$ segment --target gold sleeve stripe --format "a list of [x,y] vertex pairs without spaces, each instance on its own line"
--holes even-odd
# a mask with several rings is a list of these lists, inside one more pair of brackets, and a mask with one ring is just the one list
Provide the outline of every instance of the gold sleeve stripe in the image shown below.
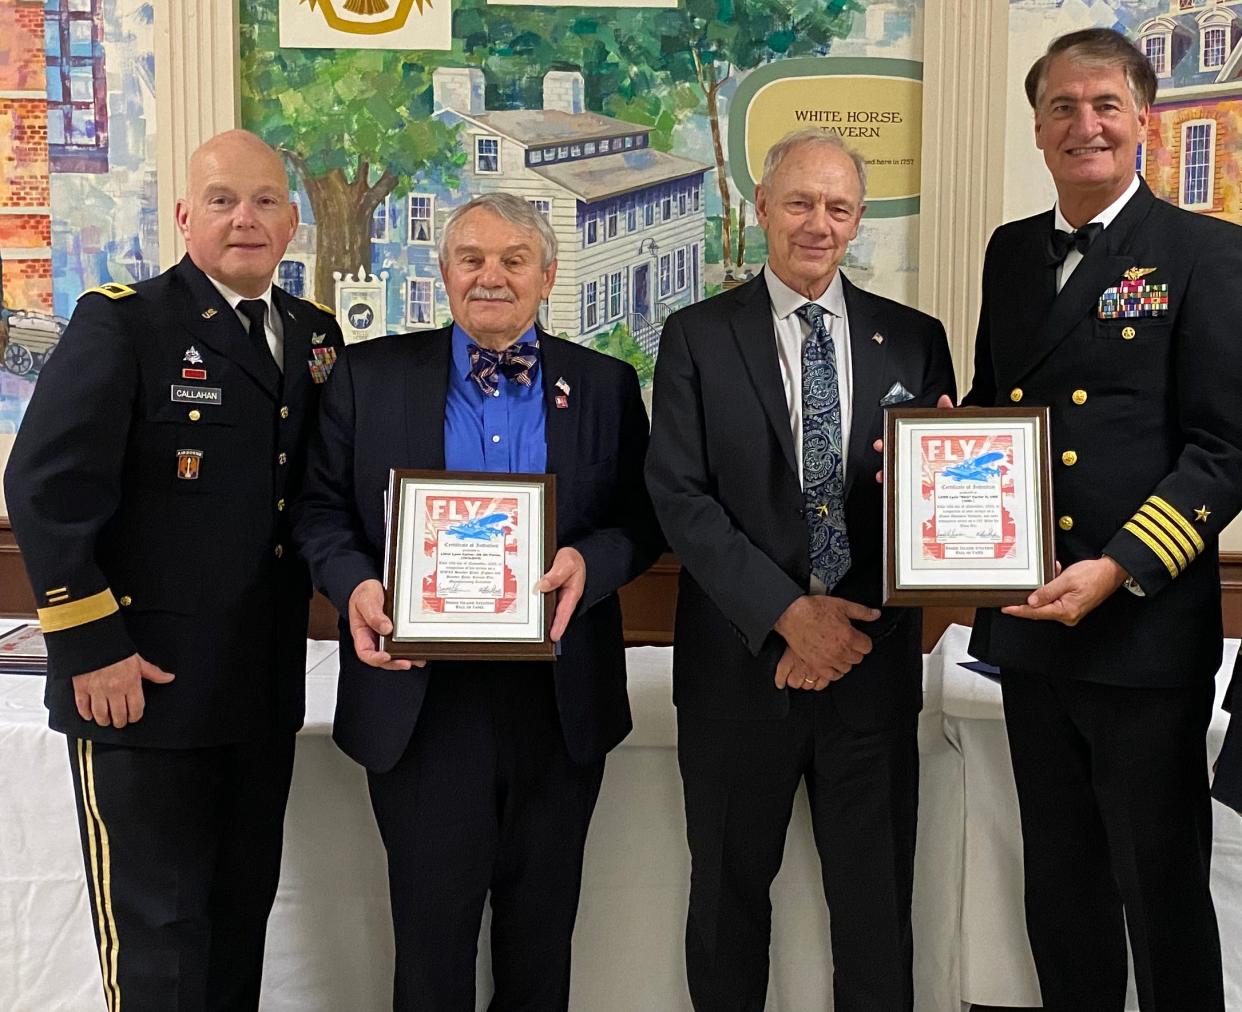
[[109,837],[98,808],[93,765],[93,742],[79,739],[77,745],[79,776],[83,798],[83,810],[89,844],[89,855],[99,939],[99,959],[108,1012],[121,1012],[121,993],[118,978],[119,940],[111,895],[111,870]]
[[1186,518],[1166,501],[1157,496],[1150,496],[1148,502],[1158,507],[1178,524],[1195,546],[1198,552],[1202,552],[1206,546],[1198,532]]
[[53,605],[62,603],[70,600],[70,596],[67,592],[62,594],[50,595],[48,597],[48,603]]
[[1166,516],[1151,503],[1145,503],[1140,509],[1136,516],[1143,516],[1153,522],[1163,535],[1162,540],[1179,546],[1186,558],[1188,563],[1197,557],[1198,552],[1177,526],[1171,523]]
[[1193,558],[1193,554],[1188,556],[1166,532],[1141,513],[1131,518],[1131,522],[1143,529],[1158,543],[1165,549],[1176,565],[1179,573],[1184,570]]
[[37,613],[42,630],[45,634],[66,630],[98,620],[118,611],[118,605],[110,589],[106,589],[96,594],[71,602],[38,609]]
[[61,587],[52,588],[46,591],[45,590],[45,595],[49,596],[68,592],[68,586],[59,586]]
[[1125,523],[1123,528],[1131,533],[1146,545],[1160,560],[1165,566],[1171,577],[1176,578],[1179,574],[1176,565],[1165,550],[1141,528],[1132,521]]

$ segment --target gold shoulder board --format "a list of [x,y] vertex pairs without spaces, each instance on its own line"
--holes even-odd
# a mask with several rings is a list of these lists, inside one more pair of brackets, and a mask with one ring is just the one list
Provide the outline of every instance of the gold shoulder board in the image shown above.
[[108,283],[88,289],[79,296],[79,299],[88,294],[97,293],[105,296],[110,299],[115,300],[121,299],[136,294],[136,290],[124,284],[116,283]]
[[328,306],[312,299],[303,298],[302,301],[305,301],[319,310],[331,316],[336,316],[335,310]]

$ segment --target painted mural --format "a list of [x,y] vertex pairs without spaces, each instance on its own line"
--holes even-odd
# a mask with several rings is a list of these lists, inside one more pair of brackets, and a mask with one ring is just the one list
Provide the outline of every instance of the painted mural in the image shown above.
[[6,436],[15,432],[43,363],[53,351],[80,292],[105,281],[133,282],[158,272],[154,129],[153,3],[133,0],[0,0],[0,250],[3,305],[0,315],[0,451]]
[[1008,98],[1005,205],[1007,218],[1020,217],[1049,207],[1056,200],[1049,178],[1033,146],[1031,113],[1020,85],[1025,72],[1054,36],[1083,27],[1112,27],[1128,35],[1150,59],[1158,78],[1158,93],[1136,166],[1156,195],[1182,207],[1242,224],[1242,0],[1011,0],[1009,57],[1012,70]]
[[[806,107],[805,118],[852,138],[870,139],[882,129],[920,143],[918,113],[822,109],[806,62],[847,58],[854,70],[901,64],[896,76],[921,87],[921,0],[698,0],[608,8],[451,0],[451,44],[422,50],[354,48],[342,39],[336,49],[281,48],[281,12],[291,0],[241,0],[242,121],[283,152],[304,222],[278,271],[283,287],[336,306],[348,339],[441,326],[450,320],[435,249],[440,229],[451,210],[477,193],[504,190],[522,195],[544,213],[559,238],[558,283],[540,312],[545,327],[630,361],[646,384],[653,371],[661,326],[670,312],[750,277],[766,259],[764,236],[756,224],[749,178],[731,136],[730,111],[753,75],[780,76],[782,65],[797,69],[785,104]],[[917,194],[897,193],[888,217],[869,217],[844,266],[856,283],[910,302],[917,288]],[[396,16],[385,2],[351,27]],[[345,8],[335,6],[332,30],[341,33]],[[299,11],[304,19],[324,6],[317,0]]]

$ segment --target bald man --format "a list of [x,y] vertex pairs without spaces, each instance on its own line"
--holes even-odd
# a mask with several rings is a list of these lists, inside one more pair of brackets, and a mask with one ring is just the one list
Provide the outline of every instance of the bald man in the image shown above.
[[188,191],[175,212],[189,252],[171,271],[132,285],[113,281],[83,293],[56,352],[44,368],[14,447],[4,482],[11,519],[38,602],[49,658],[45,697],[51,727],[66,736],[107,1008],[139,1010],[257,1009],[266,921],[275,894],[295,735],[302,722],[309,577],[290,545],[286,505],[301,481],[308,431],[342,336],[332,314],[273,286],[271,277],[298,225],[284,167],[275,152],[251,133],[231,131],[206,142],[191,158]]

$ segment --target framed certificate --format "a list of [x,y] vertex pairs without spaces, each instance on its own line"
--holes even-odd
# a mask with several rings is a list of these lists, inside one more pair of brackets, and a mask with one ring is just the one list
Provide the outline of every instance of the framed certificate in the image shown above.
[[555,553],[555,477],[551,475],[429,471],[393,469],[387,494],[386,612],[394,624],[391,636],[381,638],[380,648],[396,658],[476,660],[552,660],[556,647],[549,638],[555,594],[541,594],[534,588]]
[[1054,560],[1048,408],[887,409],[885,413],[884,466],[885,500],[884,535],[884,604],[892,605],[1000,606],[1023,603],[1032,591],[1053,578]]

